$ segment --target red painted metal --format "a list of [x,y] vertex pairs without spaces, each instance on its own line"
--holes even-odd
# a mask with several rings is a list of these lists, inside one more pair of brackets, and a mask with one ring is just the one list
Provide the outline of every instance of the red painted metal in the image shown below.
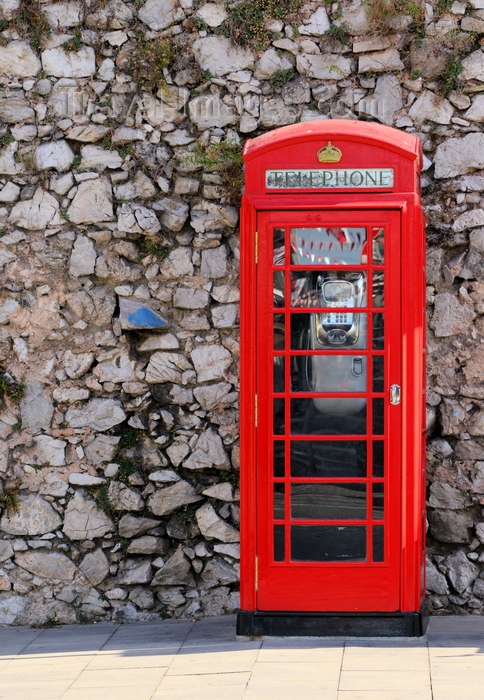
[[[342,120],[328,120],[284,127],[248,142],[245,149],[246,183],[241,222],[241,607],[245,611],[291,610],[325,612],[412,612],[420,609],[424,593],[424,399],[424,247],[423,222],[418,185],[422,153],[418,138],[380,125]],[[384,563],[377,562],[291,562],[286,541],[286,562],[274,562],[272,543],[273,509],[272,445],[274,436],[272,423],[273,373],[272,238],[269,234],[274,226],[285,228],[291,226],[384,226],[386,230],[385,309],[386,356],[385,400],[390,383],[402,385],[402,402],[398,407],[385,403],[385,420],[391,439],[386,448],[386,463],[390,465],[384,525],[388,530]],[[266,190],[265,173],[266,169],[372,168],[394,168],[394,186],[375,190]],[[343,152],[339,163],[319,163],[315,153],[329,141]],[[283,481],[287,491],[293,482],[286,471]],[[366,478],[368,489],[380,480]],[[290,514],[286,503],[285,520],[287,530]],[[256,263],[256,232],[258,228],[259,249]],[[309,483],[324,483],[324,479],[309,479]],[[286,348],[287,357],[299,354]],[[256,412],[256,395],[258,400],[258,426]],[[286,385],[287,405],[290,393]]]

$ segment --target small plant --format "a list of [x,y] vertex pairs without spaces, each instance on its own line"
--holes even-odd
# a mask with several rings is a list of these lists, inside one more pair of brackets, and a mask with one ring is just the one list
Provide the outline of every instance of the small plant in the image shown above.
[[18,432],[21,430],[22,426],[20,422],[14,423],[11,427],[14,432]]
[[77,622],[84,625],[89,624],[91,621],[91,617],[78,606],[73,606],[75,610],[76,618]]
[[58,616],[56,612],[53,612],[44,622],[37,624],[39,625],[33,625],[38,628],[45,629],[52,628],[60,625],[61,623],[59,621]]
[[0,364],[0,397],[7,397],[15,403],[18,403],[24,395],[26,387],[25,378],[23,377],[19,380],[15,379],[10,373],[6,371],[4,367]]
[[116,474],[116,478],[121,481],[125,483],[129,481],[129,477],[138,471],[139,471],[139,466],[137,462],[133,459],[127,457],[121,456],[123,457],[117,457],[118,470]]
[[98,509],[110,516],[113,514],[113,509],[109,497],[109,487],[108,483],[104,483],[99,486],[92,486],[86,489],[93,497]]
[[14,29],[22,36],[28,36],[30,39],[30,45],[35,50],[39,49],[44,39],[50,36],[51,30],[46,14],[41,9],[41,3],[37,0],[21,0],[20,5],[13,21]]
[[153,39],[148,39],[141,33],[136,33],[132,55],[132,74],[134,80],[142,91],[150,92],[155,92],[166,85],[164,69],[168,67],[175,57],[175,49],[173,43],[167,39],[160,37]]
[[114,148],[114,144],[113,144],[111,135],[107,134],[101,139],[101,145],[103,149],[108,150],[113,150]]
[[441,91],[444,96],[446,96],[458,87],[460,80],[461,72],[462,74],[464,67],[458,58],[454,53],[448,60],[443,71],[442,76]]
[[0,492],[0,502],[2,502],[5,508],[7,515],[11,515],[17,513],[19,509],[19,503],[18,498],[20,491],[20,484],[17,480],[13,484],[5,488],[1,494]]
[[122,537],[118,535],[115,535],[113,539],[115,545],[119,545],[120,549],[124,552],[126,552],[130,544],[130,539]]
[[0,137],[0,148],[2,148],[15,141],[15,140],[10,130],[6,130]]
[[74,36],[62,44],[62,48],[67,52],[74,52],[78,51],[82,48],[83,44],[81,33],[79,29],[77,29]]
[[50,466],[49,463],[45,462],[44,463],[38,464],[31,464],[30,466],[36,471],[40,471],[45,468],[47,468]]
[[139,239],[138,243],[140,250],[141,257],[145,257],[151,254],[161,260],[167,257],[170,249],[168,245],[159,243],[160,242],[148,237],[144,237]]
[[277,0],[243,0],[240,3],[227,7],[228,17],[221,27],[222,31],[236,44],[244,46],[251,46],[256,49],[262,49],[269,45],[271,38],[271,33],[266,26],[267,20],[276,19],[286,21],[289,15],[298,13],[304,0],[287,0],[283,4]]
[[61,218],[67,221],[69,221],[69,217],[67,211],[64,210],[59,208],[58,213],[60,217]]
[[207,69],[202,71],[202,78],[203,82],[207,82],[211,80],[213,76],[212,75],[211,71]]
[[222,193],[227,203],[235,206],[239,204],[243,182],[243,170],[242,149],[241,145],[233,141],[222,141],[218,143],[198,144],[190,155],[189,160],[193,163],[206,170],[218,173],[221,178],[221,187]]
[[333,39],[343,44],[348,40],[349,36],[349,32],[347,27],[343,24],[338,25],[332,24],[327,34]]
[[80,165],[82,160],[80,155],[76,155],[73,160],[72,163],[72,168],[78,168]]
[[176,515],[176,519],[179,524],[182,525],[188,522],[194,518],[195,513],[199,506],[194,504],[190,505],[185,505],[181,507],[178,511]]
[[8,20],[2,19],[4,20],[0,20],[0,31],[4,31],[9,28],[10,23]]
[[437,0],[437,4],[436,7],[437,11],[439,14],[443,14],[447,12],[450,12],[453,4],[454,4],[454,0]]
[[274,72],[270,79],[271,84],[276,87],[290,81],[295,75],[293,69],[282,69]]
[[119,150],[119,154],[123,159],[127,157],[128,155],[132,153],[133,149],[133,145],[131,143],[127,143],[122,146]]

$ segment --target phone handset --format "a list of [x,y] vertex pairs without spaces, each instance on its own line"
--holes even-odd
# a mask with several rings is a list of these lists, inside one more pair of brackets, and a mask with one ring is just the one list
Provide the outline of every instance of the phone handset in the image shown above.
[[332,310],[318,314],[320,330],[317,335],[320,342],[327,343],[331,345],[353,345],[358,339],[359,316],[354,314],[349,310],[357,306],[358,289],[352,281],[333,279],[325,281],[323,277],[319,276],[317,282],[321,305]]

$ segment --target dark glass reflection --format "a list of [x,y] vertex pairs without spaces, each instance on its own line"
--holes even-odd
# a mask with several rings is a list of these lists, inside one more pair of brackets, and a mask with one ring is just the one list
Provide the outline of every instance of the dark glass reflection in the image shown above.
[[373,243],[372,247],[373,253],[373,262],[376,264],[384,264],[384,228],[372,228],[372,235]]
[[291,263],[297,265],[330,265],[337,264],[352,265],[366,263],[367,261],[364,251],[367,238],[366,228],[333,227],[329,228],[317,227],[309,228],[291,228]]
[[317,561],[321,562],[328,561],[366,561],[366,527],[362,526],[291,526],[291,561]]
[[373,435],[384,435],[384,399],[373,399]]
[[339,441],[330,440],[320,441],[313,440],[301,441],[291,441],[291,476],[296,477],[366,477],[366,459],[367,455],[366,442],[349,440]]
[[362,398],[349,398],[329,399],[317,397],[313,398],[291,399],[291,434],[296,435],[359,435],[366,434],[366,400]]
[[384,392],[384,356],[374,355],[373,358],[373,392]]
[[373,278],[372,299],[373,307],[380,308],[384,307],[384,271],[375,271],[373,274]]
[[281,483],[274,483],[274,519],[277,520],[284,519],[284,504],[285,484]]
[[280,265],[284,265],[285,261],[285,230],[281,228],[273,228],[273,264],[278,266]]
[[275,271],[274,274],[274,278],[273,282],[274,286],[274,307],[281,308],[285,306],[285,295],[284,272],[282,271]]
[[328,484],[302,483],[291,485],[291,516],[295,519],[332,520],[362,520],[366,518],[366,484]]
[[373,442],[373,477],[384,477],[384,443],[381,439]]
[[285,364],[285,359],[283,356],[279,356],[275,355],[274,358],[274,392],[284,392],[285,388],[285,374],[284,370]]
[[378,350],[384,350],[384,314],[380,313],[374,313],[373,316],[373,341],[372,345],[373,349]]
[[274,477],[284,477],[285,473],[285,442],[278,440],[274,442],[274,450],[273,457],[274,471]]
[[274,315],[274,350],[284,350],[285,344],[285,314],[279,313]]
[[[296,308],[306,308],[329,307],[337,309],[352,309],[366,306],[367,300],[366,288],[367,289],[366,273],[360,271],[334,270],[328,271],[298,270],[291,272],[291,307]],[[329,322],[330,318],[326,319],[327,314],[323,317]]]
[[373,484],[373,520],[384,520],[384,483],[379,483],[377,484]]
[[274,561],[284,561],[285,543],[285,534],[283,525],[274,525]]
[[343,355],[299,355],[294,357],[293,368],[291,375],[291,388],[292,392],[345,393],[362,393],[367,391],[367,361],[365,356],[359,355],[341,354]]
[[275,398],[274,401],[274,435],[281,435],[285,433],[284,426],[284,407],[285,401],[281,398]]
[[379,525],[373,527],[373,561],[378,562],[384,562],[384,527]]

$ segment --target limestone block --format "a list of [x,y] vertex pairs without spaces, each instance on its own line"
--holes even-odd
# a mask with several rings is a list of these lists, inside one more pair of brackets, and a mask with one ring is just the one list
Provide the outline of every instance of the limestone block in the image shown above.
[[118,526],[118,530],[121,537],[131,538],[139,536],[156,527],[160,524],[160,521],[152,518],[147,518],[135,517],[129,514],[124,514],[120,520]]
[[77,26],[82,22],[83,15],[81,2],[66,2],[50,4],[45,4],[42,6],[42,10],[47,16],[50,26],[55,30],[64,29]]
[[196,97],[189,102],[188,108],[191,121],[201,130],[204,130],[213,127],[222,128],[228,125],[235,124],[237,120],[236,113],[234,107],[228,105],[221,99],[219,94],[213,95],[201,95]]
[[0,46],[0,72],[9,75],[14,75],[23,78],[37,75],[41,68],[40,60],[27,42],[19,41],[13,41],[3,46]]
[[16,225],[27,230],[40,230],[50,226],[57,226],[62,224],[63,222],[59,215],[59,203],[53,196],[38,186],[32,199],[21,201],[15,204],[10,214],[9,220]]
[[436,295],[434,299],[434,310],[430,325],[437,337],[444,337],[454,335],[460,333],[468,333],[470,325],[476,315],[471,307],[460,303],[455,296],[448,292],[444,292]]
[[86,24],[89,28],[97,30],[102,29],[110,29],[117,30],[130,25],[133,18],[133,10],[121,0],[109,0],[108,2],[94,7],[100,7],[95,12],[91,13],[86,16]]
[[127,559],[122,561],[119,568],[118,583],[122,585],[146,584],[151,582],[153,572],[150,559],[143,559],[137,558],[135,559]]
[[173,304],[175,308],[190,309],[194,309],[205,308],[209,302],[209,294],[206,290],[200,289],[195,289],[180,287],[176,289],[173,299]]
[[88,427],[94,430],[103,431],[108,430],[126,419],[126,415],[123,410],[119,401],[112,399],[95,398],[90,400],[83,409],[69,409],[65,415],[66,422],[72,427],[77,428],[81,428]]
[[194,56],[202,71],[210,71],[211,75],[217,77],[236,71],[242,70],[252,65],[254,58],[252,53],[247,49],[239,47],[235,47],[226,37],[210,36],[195,41],[193,45]]
[[74,473],[76,472],[70,474],[68,480],[70,485],[86,487],[100,486],[106,482],[105,478],[93,476],[87,473]]
[[431,535],[440,542],[449,543],[469,543],[470,539],[470,532],[473,525],[473,519],[466,513],[457,511],[440,510],[429,511],[428,517]]
[[209,27],[219,27],[227,18],[227,12],[222,4],[208,2],[198,8],[195,14],[203,20]]
[[449,588],[445,576],[438,570],[430,559],[427,559],[426,568],[426,578],[427,590],[442,595],[447,595],[449,592]]
[[78,51],[66,51],[60,47],[48,49],[42,52],[41,57],[43,70],[49,75],[60,78],[75,78],[90,77],[96,72],[95,53],[93,48],[89,46],[84,46]]
[[464,508],[466,504],[466,497],[457,489],[448,484],[439,482],[433,482],[430,487],[430,492],[429,505],[434,508],[437,508],[453,510],[459,510]]
[[115,529],[114,524],[108,516],[98,509],[94,500],[86,498],[81,491],[77,491],[74,498],[68,504],[65,513],[63,532],[70,540],[91,540],[97,537],[101,537]]
[[120,319],[121,327],[126,330],[160,330],[166,327],[169,323],[159,313],[151,309],[149,305],[131,298],[120,297],[119,301],[120,311]]
[[115,187],[114,191],[116,199],[121,200],[125,200],[143,198],[150,198],[156,195],[157,191],[151,180],[143,173],[138,171],[132,180],[128,182]]
[[314,55],[304,54],[297,56],[297,69],[300,74],[305,75],[309,78],[313,78],[321,80],[340,80],[351,73],[351,60],[338,54],[318,54]]
[[160,223],[154,211],[138,204],[131,203],[125,204],[118,208],[118,220],[117,224],[120,231],[131,233],[139,233],[147,235],[153,235],[159,232],[161,228]]
[[203,347],[195,348],[191,353],[191,358],[197,372],[197,381],[201,382],[221,379],[225,379],[228,369],[232,362],[232,357],[229,351],[221,345],[208,345]]
[[152,354],[147,368],[145,379],[147,383],[152,384],[168,382],[182,383],[182,373],[186,370],[192,369],[192,366],[185,356],[177,353],[159,351]]
[[79,166],[81,170],[89,170],[102,171],[107,168],[112,169],[116,169],[121,167],[123,160],[115,150],[107,150],[98,146],[86,145],[81,148],[81,162]]
[[114,217],[113,213],[112,194],[111,184],[106,178],[102,177],[91,180],[81,182],[69,208],[68,207],[67,215],[70,221],[75,224],[93,224],[112,220]]
[[228,272],[228,259],[226,247],[222,245],[215,248],[206,249],[202,251],[201,260],[200,273],[203,277],[207,277],[211,279],[218,279],[226,276]]
[[197,502],[204,499],[196,493],[194,488],[185,480],[181,480],[170,486],[156,490],[148,500],[148,507],[151,512],[158,516],[164,516],[170,514],[182,506]]
[[239,532],[219,517],[211,504],[207,503],[196,511],[196,518],[200,531],[205,538],[210,540],[215,539],[227,543],[240,542],[240,537]]
[[169,231],[177,232],[182,229],[188,217],[189,209],[188,205],[181,201],[172,199],[167,197],[154,203],[153,208],[158,211],[162,212],[160,219],[163,226],[165,226]]
[[60,517],[53,507],[42,498],[33,494],[22,494],[18,496],[18,511],[10,514],[5,513],[0,520],[0,528],[3,532],[14,535],[41,535],[56,530],[62,522]]
[[330,22],[325,7],[320,7],[306,20],[304,20],[303,24],[298,27],[299,34],[304,35],[321,36],[330,30]]
[[60,553],[47,553],[30,551],[28,552],[20,552],[16,554],[15,559],[16,564],[37,576],[46,579],[58,579],[62,581],[71,581],[76,573],[77,568],[73,562],[66,556]]
[[281,57],[273,47],[264,52],[258,61],[256,62],[254,70],[254,77],[259,80],[268,80],[276,71],[287,70],[291,70],[293,67],[293,63],[283,55]]
[[65,463],[65,453],[66,441],[53,438],[44,434],[33,437],[33,447],[25,448],[25,452],[29,459],[30,464],[57,466],[63,466]]
[[93,375],[101,382],[110,382],[117,384],[136,380],[135,368],[136,362],[130,359],[129,355],[119,350],[113,350],[101,356],[106,359],[98,358],[99,362],[93,369]]
[[417,98],[409,110],[409,115],[415,122],[419,124],[425,121],[432,121],[441,124],[450,124],[454,111],[453,107],[447,99],[437,95],[429,90],[424,90]]
[[79,353],[75,354],[70,350],[65,351],[62,362],[64,369],[68,377],[72,379],[77,379],[84,375],[90,368],[94,360],[94,353]]
[[102,549],[98,548],[91,552],[88,552],[80,564],[80,568],[90,583],[94,586],[96,586],[102,582],[109,573],[109,562]]
[[290,105],[286,105],[281,97],[276,96],[274,97],[265,97],[261,99],[260,108],[260,121],[263,126],[269,128],[275,128],[279,126],[287,125],[295,123],[300,118],[301,110],[299,106]]
[[12,90],[9,94],[0,92],[0,120],[1,120],[7,123],[16,124],[27,121],[32,122],[35,120],[35,112],[25,98],[23,91]]
[[219,557],[214,557],[208,561],[201,575],[201,577],[205,582],[213,585],[215,582],[222,585],[227,585],[238,582],[240,578],[239,572],[232,566],[221,558]]
[[160,263],[160,275],[163,280],[175,279],[192,276],[194,269],[192,261],[192,250],[188,247],[180,247],[170,251],[167,257]]
[[69,273],[76,277],[93,274],[95,270],[95,266],[97,255],[92,239],[82,235],[78,235],[75,242],[70,256]]
[[141,511],[144,507],[144,502],[139,492],[134,489],[127,486],[121,482],[117,481],[111,481],[108,492],[109,501],[113,509],[117,511]]
[[188,458],[183,463],[183,467],[188,469],[195,470],[210,468],[225,469],[230,468],[230,463],[221,439],[219,435],[212,429],[206,429],[202,434],[193,438],[190,444],[192,451]]
[[194,390],[194,396],[204,410],[209,411],[216,411],[224,409],[238,399],[238,392],[234,392],[232,385],[226,382],[217,382],[219,383],[210,384],[203,386],[197,386]]
[[151,29],[155,31],[161,30],[178,21],[184,18],[184,13],[179,4],[173,0],[149,0],[139,9],[138,13],[139,19],[147,25]]
[[54,411],[54,406],[49,396],[44,393],[44,386],[39,380],[34,380],[27,383],[24,394],[20,402],[21,418],[22,428],[33,434],[39,433],[40,431],[49,429]]
[[450,178],[484,168],[484,133],[469,133],[462,138],[451,138],[438,145],[434,156],[435,172],[435,178]]
[[157,572],[151,583],[152,586],[165,585],[193,585],[193,576],[189,560],[184,556],[182,545],[180,545],[174,553]]
[[447,576],[454,589],[459,593],[464,593],[469,586],[477,579],[480,571],[478,566],[469,561],[464,551],[459,551],[448,556],[445,562],[447,569]]
[[97,466],[104,462],[108,463],[112,461],[117,450],[121,438],[118,436],[101,434],[94,437],[88,438],[89,442],[84,445],[84,449],[85,455],[90,464]]

